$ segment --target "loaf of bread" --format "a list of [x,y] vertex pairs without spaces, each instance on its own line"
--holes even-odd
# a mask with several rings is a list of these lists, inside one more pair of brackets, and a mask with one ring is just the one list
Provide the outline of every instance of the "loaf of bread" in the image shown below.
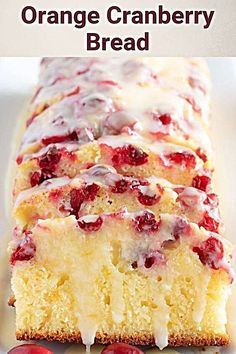
[[44,58],[41,63],[38,85],[28,107],[26,126],[16,158],[17,168],[13,192],[15,228],[9,248],[12,271],[12,295],[10,301],[16,312],[16,339],[40,339],[82,342],[88,347],[95,342],[106,343],[121,341],[131,344],[166,346],[228,345],[226,305],[234,275],[230,263],[232,247],[224,237],[224,227],[219,214],[218,201],[212,182],[214,159],[208,135],[210,108],[210,82],[208,70],[203,60],[192,58]]

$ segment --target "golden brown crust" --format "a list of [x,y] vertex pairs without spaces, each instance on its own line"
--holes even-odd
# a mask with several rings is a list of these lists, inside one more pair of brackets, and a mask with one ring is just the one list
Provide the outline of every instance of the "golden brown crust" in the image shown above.
[[[192,336],[188,334],[186,335],[173,335],[175,334],[169,336],[169,346],[225,346],[229,344],[229,338],[227,334],[213,334],[209,335],[193,334]],[[155,345],[155,343],[153,335],[149,333],[135,333],[132,335],[119,334],[121,335],[102,333],[96,333],[96,343],[103,344],[108,344],[116,342],[122,342],[134,345]],[[26,332],[20,331],[16,331],[16,338],[19,340],[41,340],[45,339],[49,341],[70,342],[74,342],[81,343],[81,338],[80,333],[70,333],[70,334],[61,332],[49,333],[38,332],[30,331]]]

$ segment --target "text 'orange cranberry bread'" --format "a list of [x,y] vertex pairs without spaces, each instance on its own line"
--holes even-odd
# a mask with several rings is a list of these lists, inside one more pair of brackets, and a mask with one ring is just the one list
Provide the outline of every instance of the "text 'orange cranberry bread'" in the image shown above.
[[207,132],[209,124],[209,74],[203,60],[191,58],[46,58],[41,63],[39,82],[29,106],[25,130],[16,160],[18,164],[13,193],[15,227],[9,248],[12,271],[12,299],[16,312],[16,335],[18,339],[40,339],[81,342],[90,347],[94,342],[111,343],[118,341],[141,345],[156,345],[160,348],[170,345],[228,345],[226,305],[234,275],[230,262],[232,247],[222,235],[224,231],[218,208],[218,200],[212,184],[213,155]]

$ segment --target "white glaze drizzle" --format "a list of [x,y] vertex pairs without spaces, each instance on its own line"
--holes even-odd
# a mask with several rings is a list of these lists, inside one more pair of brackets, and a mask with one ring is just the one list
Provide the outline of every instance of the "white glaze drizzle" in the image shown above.
[[158,300],[158,308],[153,310],[153,320],[152,318],[153,324],[153,330],[155,341],[156,346],[160,348],[161,350],[164,348],[168,345],[168,330],[169,314],[170,310],[168,305],[166,303],[163,294],[158,293],[156,296],[157,296]]
[[[73,131],[89,128],[93,131],[95,138],[103,135],[120,133],[124,129],[134,131],[149,138],[158,133],[167,134],[167,140],[172,141],[195,148],[202,146],[211,156],[211,150],[208,137],[201,125],[200,120],[206,121],[209,114],[208,95],[197,88],[190,87],[189,76],[197,82],[203,82],[203,86],[209,91],[209,82],[206,71],[201,62],[186,59],[138,58],[133,59],[117,58],[104,59],[96,58],[76,58],[58,59],[54,60],[47,60],[47,64],[43,63],[40,76],[39,91],[32,103],[32,109],[40,103],[50,102],[59,97],[66,97],[61,101],[54,104],[36,118],[28,128],[24,136],[23,147],[23,152],[34,142],[40,142],[46,131],[47,136],[54,135],[65,135]],[[153,114],[171,114],[172,123],[167,125],[163,124],[157,119],[153,119]],[[201,108],[201,113],[195,113],[191,105],[181,96],[192,97]],[[71,97],[66,96],[79,86],[80,90],[79,94]],[[63,125],[52,123],[58,119],[58,114],[63,120]],[[98,102],[88,106],[84,105],[86,101]],[[76,73],[86,71],[82,75]],[[199,70],[195,69],[197,63]],[[89,110],[85,107],[93,107]]]
[[198,323],[200,324],[203,318],[205,310],[207,299],[207,295],[206,297],[209,282],[211,278],[211,274],[210,270],[206,269],[204,273],[198,275],[197,279],[196,277],[195,290],[198,296],[195,296],[195,301],[193,305],[193,320]]

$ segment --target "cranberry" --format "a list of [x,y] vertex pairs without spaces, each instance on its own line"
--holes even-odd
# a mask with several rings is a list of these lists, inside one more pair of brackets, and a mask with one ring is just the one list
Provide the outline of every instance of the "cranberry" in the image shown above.
[[30,174],[30,183],[31,187],[37,186],[37,185],[41,184],[44,180],[43,174],[39,171],[36,171]]
[[42,139],[42,144],[46,146],[50,144],[61,143],[61,142],[70,141],[78,141],[78,137],[76,132],[74,130],[73,132],[65,135],[58,135],[46,137]]
[[213,232],[218,232],[219,222],[213,218],[206,212],[205,211],[203,218],[198,224],[199,226],[203,227],[207,230]]
[[19,155],[18,157],[17,155],[16,161],[19,166],[21,164],[23,160],[23,156]]
[[166,260],[164,254],[157,250],[150,254],[146,254],[142,256],[142,260],[138,261],[134,261],[131,265],[133,269],[137,269],[139,265],[142,266],[143,266],[148,269],[155,265],[161,265],[165,264]]
[[137,269],[138,267],[138,262],[136,261],[134,261],[131,265],[133,269]]
[[103,223],[103,220],[99,215],[95,221],[93,221],[87,222],[83,220],[78,220],[78,224],[82,230],[90,232],[97,231],[101,228],[101,227]]
[[146,233],[152,232],[156,232],[159,230],[160,222],[155,220],[155,215],[152,213],[148,211],[144,211],[141,215],[138,215],[135,219],[135,229],[139,232],[148,232]]
[[71,214],[78,216],[78,213],[80,209],[82,203],[86,201],[93,201],[96,197],[97,193],[100,188],[97,184],[93,183],[93,184],[88,185],[80,189],[72,189],[70,192],[70,202],[72,210]]
[[190,231],[188,229],[190,226],[186,220],[180,217],[177,217],[176,220],[176,222],[173,229],[173,237],[177,240],[178,240],[180,236],[186,233],[186,231]]
[[145,264],[144,262],[145,268],[151,268],[156,262],[156,257],[154,256],[150,256],[152,257],[147,257],[145,260]]
[[147,206],[151,206],[159,202],[161,198],[161,196],[156,194],[155,194],[152,196],[146,195],[144,194],[140,191],[138,195],[138,199],[140,203]]
[[51,173],[51,172],[55,171],[57,165],[60,161],[62,154],[61,156],[61,152],[58,151],[56,147],[51,147],[46,153],[39,158],[38,163],[40,168],[44,171],[44,170]]
[[143,354],[145,353],[141,350],[133,346],[123,343],[115,343],[108,346],[102,350],[101,354]]
[[[140,149],[137,148],[131,145],[129,145],[126,147],[125,156],[125,161],[127,164],[134,165],[138,166],[139,165],[145,164],[147,161],[148,155]],[[127,152],[127,156],[126,154]]]
[[78,189],[72,189],[70,192],[70,204],[72,209],[71,213],[74,215],[78,215],[78,210],[79,212],[82,203],[84,199],[82,190]]
[[211,178],[205,175],[198,175],[194,177],[192,181],[192,186],[196,188],[206,192],[208,191],[211,180]]
[[199,147],[196,151],[196,153],[200,159],[201,158],[203,161],[203,162],[207,162],[208,158],[207,160],[207,156],[204,151],[200,148]]
[[167,125],[171,123],[172,120],[170,115],[168,114],[164,114],[158,117],[158,118],[161,122],[163,125]]
[[53,352],[45,347],[41,346],[42,345],[28,344],[22,344],[24,345],[20,345],[13,348],[9,351],[8,350],[8,354],[53,354]]
[[114,165],[118,165],[126,164],[134,166],[138,166],[147,163],[148,159],[148,154],[143,151],[140,149],[131,145],[127,145],[121,148],[119,147],[114,149],[113,154],[112,161]]
[[38,164],[41,169],[41,171],[36,171],[31,173],[29,177],[31,186],[33,187],[40,184],[47,179],[55,177],[55,174],[53,173],[56,169],[57,165],[60,161],[62,154],[55,147],[51,147],[45,154],[38,158]]
[[13,252],[11,255],[10,261],[12,265],[16,265],[14,264],[18,261],[27,261],[33,258],[35,254],[36,250],[36,247],[30,235],[32,233],[28,231],[26,234],[25,238],[24,238]]
[[111,187],[111,191],[114,193],[122,193],[126,192],[129,188],[130,184],[128,180],[124,179],[123,179],[116,181],[114,186]]
[[165,155],[165,156],[168,160],[176,164],[179,164],[187,168],[193,169],[196,165],[196,159],[194,155],[190,153],[186,152],[176,152]]
[[88,201],[93,201],[95,199],[98,192],[100,188],[97,184],[93,183],[91,184],[86,186],[83,190],[83,195],[85,200]]
[[201,262],[205,265],[207,265],[214,269],[220,269],[219,262],[223,259],[224,255],[224,250],[222,242],[218,239],[214,237],[209,237],[209,238],[201,243],[197,246],[193,247],[193,252],[197,253]]

